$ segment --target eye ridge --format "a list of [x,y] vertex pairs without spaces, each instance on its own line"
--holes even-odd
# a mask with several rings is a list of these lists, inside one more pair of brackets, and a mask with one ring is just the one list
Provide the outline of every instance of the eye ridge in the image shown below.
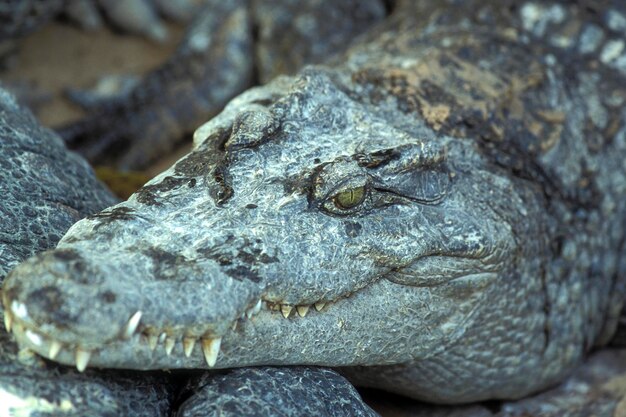
[[365,200],[366,194],[366,186],[360,186],[358,187],[353,187],[342,190],[337,193],[333,195],[332,200],[337,208],[344,210],[348,210],[354,208],[359,205]]

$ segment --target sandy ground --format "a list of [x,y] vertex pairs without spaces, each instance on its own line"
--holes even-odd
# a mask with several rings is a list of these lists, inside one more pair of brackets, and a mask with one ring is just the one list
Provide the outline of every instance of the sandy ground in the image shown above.
[[[51,23],[40,30],[18,41],[16,46],[17,52],[5,61],[7,68],[0,69],[0,80],[10,85],[26,85],[34,89],[37,99],[32,107],[38,117],[45,126],[54,127],[79,119],[83,114],[82,109],[65,97],[64,92],[66,88],[92,88],[101,77],[111,75],[141,75],[165,61],[183,35],[183,27],[179,25],[168,25],[170,37],[164,44],[158,44],[142,38],[116,33],[106,28],[96,31],[86,32],[70,25],[61,23]],[[188,144],[159,161],[145,173],[147,177],[153,176],[165,169],[190,149]]]

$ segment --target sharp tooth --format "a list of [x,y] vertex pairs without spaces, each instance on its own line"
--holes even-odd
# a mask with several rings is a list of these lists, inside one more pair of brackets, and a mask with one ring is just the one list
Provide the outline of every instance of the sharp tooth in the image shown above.
[[11,310],[14,315],[23,320],[27,319],[28,318],[28,314],[26,306],[24,304],[17,301],[13,300],[11,304]]
[[160,343],[164,343],[167,337],[167,334],[164,332],[163,332],[159,335],[158,342]]
[[218,354],[219,354],[221,342],[221,338],[216,338],[214,339],[202,339],[202,348],[206,362],[209,367],[213,367],[216,363]]
[[40,335],[35,332],[28,329],[24,331],[24,333],[27,338],[35,345],[40,347],[42,343],[42,339]]
[[75,355],[76,363],[76,367],[79,372],[83,372],[87,367],[89,360],[90,360],[91,352],[77,348],[76,351],[76,357]]
[[148,337],[148,343],[150,350],[154,351],[155,350],[158,343],[158,336],[155,334],[149,334]]
[[310,306],[297,306],[297,312],[300,317],[305,317],[309,310]]
[[51,359],[55,359],[62,347],[61,343],[53,340],[50,345],[49,352],[49,358]]
[[284,318],[288,318],[294,306],[282,304],[284,305],[281,305],[281,311]]
[[318,302],[314,304],[315,308],[318,312],[322,310],[326,304],[325,302]]
[[183,340],[183,346],[184,352],[186,357],[190,357],[191,355],[196,342],[196,339],[192,337],[184,337]]
[[129,320],[124,331],[124,337],[128,339],[129,338],[135,333],[140,322],[142,316],[142,312],[141,311],[137,311]]
[[167,355],[169,356],[173,350],[173,349],[175,345],[176,341],[174,337],[167,337],[165,341],[165,350]]
[[260,298],[254,307],[253,310],[254,315],[255,314],[258,314],[260,312],[262,305],[262,301]]
[[262,302],[260,298],[255,305],[246,311],[245,316],[249,319],[254,315],[259,313],[261,309],[262,305]]
[[7,311],[6,310],[4,317],[4,322],[6,330],[10,333],[12,328],[12,324],[13,320],[11,315],[12,314]]
[[238,320],[235,320],[232,325],[231,327],[232,331],[235,331],[237,328]]

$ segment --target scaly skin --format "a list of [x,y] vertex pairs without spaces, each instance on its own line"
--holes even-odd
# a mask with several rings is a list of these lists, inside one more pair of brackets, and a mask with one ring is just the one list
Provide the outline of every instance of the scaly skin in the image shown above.
[[[64,347],[55,359],[63,363],[139,369],[229,367],[282,364],[312,364],[338,367],[356,383],[435,402],[455,403],[497,398],[520,398],[564,379],[593,346],[605,343],[614,331],[623,298],[626,206],[626,131],[622,109],[626,95],[619,34],[608,22],[599,45],[583,35],[589,24],[598,25],[597,15],[582,7],[526,4],[513,8],[468,2],[453,8],[406,1],[386,23],[332,66],[309,67],[295,77],[284,77],[237,97],[221,114],[196,132],[196,149],[125,202],[74,225],[55,250],[29,259],[10,274],[2,295],[19,343],[46,357],[54,340]],[[28,331],[40,336],[34,343]]]
[[[0,202],[0,282],[17,263],[38,252],[53,247],[72,224],[88,214],[96,212],[118,201],[97,180],[86,162],[77,155],[67,152],[60,138],[51,131],[38,125],[30,112],[18,106],[11,95],[0,89],[0,188],[2,195]],[[171,389],[164,375],[145,375],[140,378],[119,372],[98,373],[90,372],[83,374],[48,363],[33,355],[20,350],[9,334],[0,329],[0,416],[88,416],[101,417],[126,416],[165,416],[170,407]],[[0,311],[0,319],[4,320],[4,314]]]
[[192,23],[180,45],[166,63],[149,73],[130,90],[95,101],[74,96],[87,109],[88,117],[58,129],[68,146],[83,155],[95,165],[113,165],[122,170],[143,168],[172,149],[206,120],[219,112],[230,99],[256,83],[268,81],[278,74],[293,73],[307,63],[322,61],[344,49],[351,40],[384,17],[385,12],[381,0],[299,0],[210,0]]

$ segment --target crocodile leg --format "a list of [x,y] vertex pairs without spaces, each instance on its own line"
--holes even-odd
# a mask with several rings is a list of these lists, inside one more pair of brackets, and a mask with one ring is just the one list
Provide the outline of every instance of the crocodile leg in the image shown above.
[[228,2],[216,2],[205,9],[192,25],[187,35],[175,53],[165,64],[146,76],[124,101],[119,101],[103,106],[86,119],[60,129],[60,133],[70,147],[75,149],[96,164],[104,163],[108,154],[117,155],[119,168],[140,168],[173,147],[172,137],[180,139],[191,126],[195,126],[222,107],[228,99],[251,84],[253,71],[252,50],[252,35],[249,14],[244,1]]
[[233,97],[257,82],[265,82],[279,74],[296,72],[303,64],[321,61],[343,49],[354,37],[384,17],[385,9],[379,0],[360,2],[354,0],[289,2],[284,0],[239,1],[226,3],[213,1],[205,7],[172,57],[162,66],[150,73],[129,92],[105,99],[98,106],[79,97],[80,104],[88,104],[88,116],[77,123],[62,127],[59,131],[69,146],[84,155],[94,164],[113,164],[122,169],[140,169],[168,151],[209,117],[213,116]]
[[183,396],[193,394],[178,407],[175,417],[201,417],[210,416],[233,417],[307,416],[360,417],[373,417],[379,415],[363,403],[356,389],[347,380],[331,369],[311,367],[262,367],[236,369],[220,375],[206,374],[189,382]]

